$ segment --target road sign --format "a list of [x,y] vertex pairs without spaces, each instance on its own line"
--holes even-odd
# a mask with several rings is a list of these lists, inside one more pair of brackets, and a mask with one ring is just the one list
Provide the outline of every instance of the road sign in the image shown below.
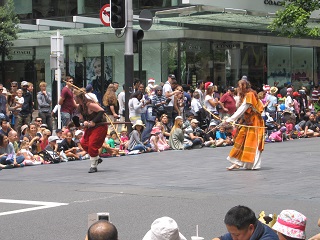
[[100,19],[102,23],[106,26],[110,26],[110,4],[106,4],[101,8],[100,13]]
[[140,27],[144,30],[149,30],[151,28],[153,21],[153,16],[151,12],[149,10],[145,9],[141,11],[139,17],[139,23]]

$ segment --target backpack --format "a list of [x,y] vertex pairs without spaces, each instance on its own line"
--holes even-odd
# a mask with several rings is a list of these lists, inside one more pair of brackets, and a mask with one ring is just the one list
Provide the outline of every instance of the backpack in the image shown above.
[[61,158],[60,157],[55,151],[44,150],[38,153],[38,155],[42,157],[45,161],[52,163],[59,163],[61,162]]

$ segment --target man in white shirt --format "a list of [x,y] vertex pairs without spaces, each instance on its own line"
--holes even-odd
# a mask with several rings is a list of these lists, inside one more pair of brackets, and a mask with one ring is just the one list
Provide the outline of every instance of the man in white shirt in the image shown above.
[[174,95],[180,92],[181,91],[173,91],[172,88],[171,83],[172,85],[173,80],[176,80],[176,78],[174,74],[169,74],[168,79],[164,85],[163,88],[163,97],[164,95],[167,99],[167,104],[165,107],[166,113],[168,117],[169,123],[171,126],[173,122],[172,116],[174,103]]

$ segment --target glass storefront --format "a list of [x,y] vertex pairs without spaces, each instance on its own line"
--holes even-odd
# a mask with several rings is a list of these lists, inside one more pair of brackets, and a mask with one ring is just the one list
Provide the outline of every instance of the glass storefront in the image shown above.
[[298,89],[302,86],[308,86],[313,83],[314,77],[314,65],[313,48],[296,47],[282,46],[276,46],[268,45],[268,84],[272,86],[274,82],[279,82],[278,86],[283,86],[284,83],[288,82],[292,82],[293,86]]

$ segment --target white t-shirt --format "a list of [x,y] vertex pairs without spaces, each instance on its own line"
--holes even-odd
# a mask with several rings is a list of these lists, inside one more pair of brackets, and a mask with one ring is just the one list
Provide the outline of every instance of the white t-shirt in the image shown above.
[[294,110],[293,106],[289,106],[292,105],[293,105],[293,101],[291,97],[291,96],[288,95],[285,100],[285,105],[286,109],[290,109],[288,110],[293,111]]
[[209,102],[210,98],[211,99],[215,102],[217,101],[212,97],[213,96],[207,95],[206,94],[204,104],[206,109],[210,111],[211,112],[215,112],[217,111],[216,107],[213,107]]
[[123,91],[119,93],[117,99],[118,97],[119,109],[119,114],[122,115],[123,111],[124,109],[125,111],[125,92]]
[[[24,101],[24,97],[21,97],[15,96],[16,103],[23,105]],[[15,110],[20,111],[21,111],[21,107],[20,107]]]
[[[166,96],[166,93],[169,92],[169,93],[173,92],[172,88],[169,82],[166,82],[163,87],[163,96]],[[171,98],[171,100],[168,105],[169,106],[173,106],[174,104],[174,98],[173,96],[169,98]]]

